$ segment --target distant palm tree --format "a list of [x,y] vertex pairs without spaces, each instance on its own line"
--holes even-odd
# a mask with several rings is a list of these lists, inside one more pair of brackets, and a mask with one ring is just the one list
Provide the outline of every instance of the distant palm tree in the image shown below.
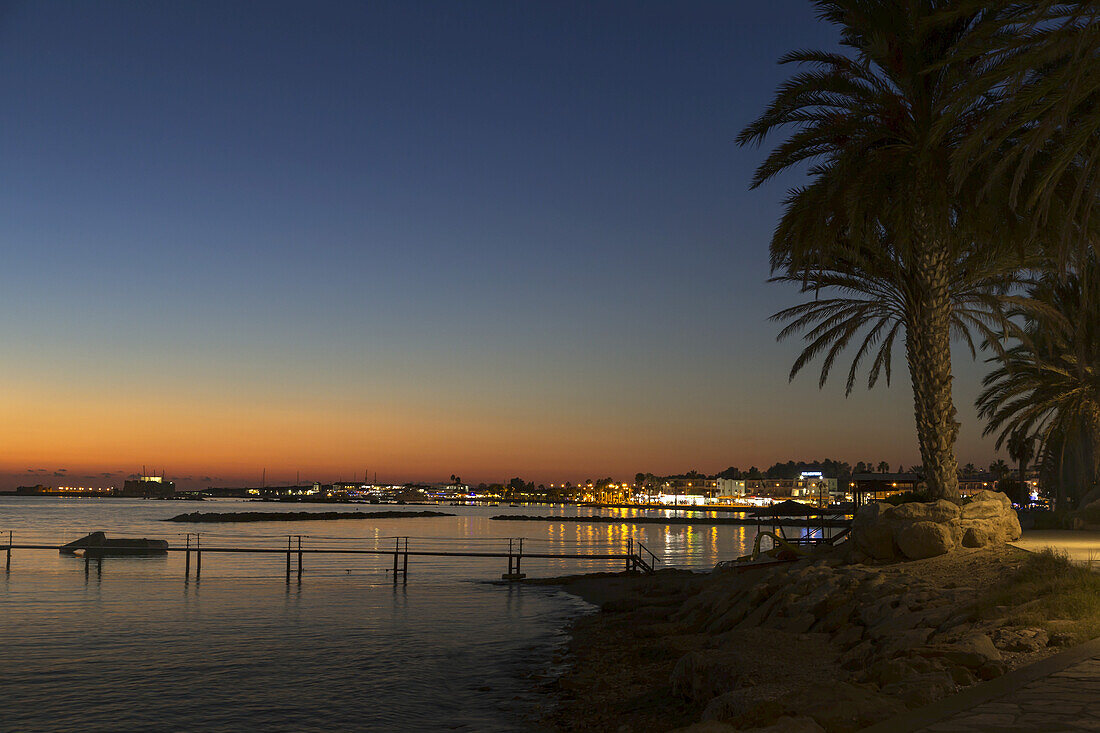
[[881,461],[877,466],[879,473],[888,473],[890,469],[890,464],[885,461]]
[[977,467],[972,463],[967,463],[962,470],[963,474],[967,476],[971,476],[977,473]]
[[997,448],[1017,435],[1034,436],[1047,475],[1057,477],[1059,504],[1069,498],[1065,484],[1074,473],[1085,491],[1096,486],[1100,476],[1100,296],[1094,286],[1086,291],[1086,283],[1096,283],[1100,273],[1096,258],[1091,256],[1067,275],[1048,273],[1039,278],[1028,291],[1037,307],[1016,312],[1024,325],[1005,334],[1018,337],[1017,343],[989,360],[999,365],[985,377],[977,403],[980,415],[987,420],[984,434],[997,434]]
[[1009,474],[1009,467],[1003,459],[998,459],[989,465],[989,471],[996,481],[1003,480]]
[[1018,463],[1019,481],[1026,482],[1027,469],[1030,461],[1034,455],[1035,443],[1035,438],[1024,433],[1020,432],[1010,434],[1007,441],[1007,448],[1010,458]]
[[[986,337],[996,302],[1020,266],[1018,247],[1001,246],[1020,241],[1020,222],[1008,215],[1002,187],[956,186],[949,169],[953,152],[979,120],[982,110],[979,99],[968,102],[958,95],[973,72],[964,64],[951,63],[953,49],[966,39],[980,11],[933,24],[946,0],[814,0],[821,18],[837,26],[850,53],[796,50],[781,59],[808,67],[782,85],[767,110],[738,136],[738,144],[760,143],[779,128],[794,128],[757,170],[751,186],[755,188],[782,173],[809,164],[810,183],[792,191],[770,246],[775,280],[799,284],[816,299],[777,314],[777,319],[790,321],[780,338],[800,331],[809,344],[795,362],[791,377],[813,358],[823,355],[822,385],[839,353],[851,344],[859,343],[848,377],[848,393],[865,358],[869,358],[869,387],[883,374],[889,384],[893,344],[903,338],[913,390],[917,435],[931,495],[950,498],[958,497],[956,411],[952,397],[951,334],[965,338],[973,351],[970,328]],[[817,300],[822,291],[840,296]]]

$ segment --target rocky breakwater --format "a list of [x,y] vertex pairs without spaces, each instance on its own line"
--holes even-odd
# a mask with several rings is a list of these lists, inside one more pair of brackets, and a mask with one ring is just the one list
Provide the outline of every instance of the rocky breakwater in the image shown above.
[[[780,568],[764,573],[750,573],[697,594],[672,616],[672,622],[710,637],[707,648],[682,655],[671,673],[672,691],[703,706],[699,718],[713,731],[745,727],[774,725],[781,718],[810,718],[799,723],[807,730],[850,731],[877,722],[910,707],[926,704],[982,679],[991,679],[1006,672],[1005,654],[993,639],[1017,649],[1025,638],[1032,639],[1036,650],[1047,645],[1046,633],[1033,630],[1003,630],[977,621],[971,609],[975,592],[973,587],[939,588],[932,582],[894,571],[852,566],[832,566],[823,562],[794,569]],[[800,643],[802,653],[777,659],[753,631],[766,629],[778,647]],[[807,680],[806,669],[816,672]]]
[[[604,604],[601,613],[579,621],[574,631],[575,666],[562,680],[563,706],[552,719],[559,729],[639,731],[676,729],[696,733],[742,730],[851,732],[1035,661],[1074,641],[1072,636],[1017,621],[1020,608],[1040,601],[1025,597],[1000,607],[988,599],[1003,597],[1006,584],[1035,556],[1003,543],[1019,535],[1019,525],[1006,502],[991,491],[960,507],[946,502],[895,508],[881,505],[863,510],[861,525],[872,534],[807,560],[765,568],[718,569],[706,575],[662,579],[661,573],[640,581],[631,593]],[[943,538],[922,548],[921,537]],[[893,562],[873,565],[875,554]]]
[[854,562],[920,559],[946,554],[959,547],[976,548],[999,545],[1021,538],[1021,528],[1017,515],[1007,496],[1000,492],[980,491],[962,505],[943,500],[926,503],[908,503],[897,506],[883,503],[871,503],[861,508],[855,516],[852,527],[849,559]]

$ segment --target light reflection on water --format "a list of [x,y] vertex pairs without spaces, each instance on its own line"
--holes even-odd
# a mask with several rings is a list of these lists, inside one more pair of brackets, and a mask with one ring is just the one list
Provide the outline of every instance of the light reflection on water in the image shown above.
[[[285,583],[285,555],[204,553],[201,580],[185,579],[183,553],[149,558],[111,558],[90,562],[49,551],[15,550],[10,575],[0,574],[0,729],[28,731],[78,727],[85,730],[296,730],[521,730],[533,695],[523,674],[546,671],[568,620],[589,606],[554,588],[488,584],[507,568],[504,558],[410,558],[408,584],[391,583],[391,557],[306,555],[303,581]],[[743,553],[753,528],[630,523],[640,510],[622,510],[622,523],[496,522],[488,518],[499,513],[566,516],[593,511],[571,507],[425,507],[458,515],[438,518],[203,525],[166,524],[159,519],[190,511],[377,511],[396,507],[262,504],[232,501],[198,503],[100,499],[4,498],[0,500],[0,531],[13,530],[16,543],[58,544],[100,529],[111,535],[161,537],[182,546],[184,532],[202,531],[204,545],[285,547],[287,535],[305,534],[304,546],[390,547],[394,536],[410,536],[410,549],[506,550],[508,536],[524,536],[527,552],[625,552],[629,540],[640,541],[669,564],[703,569]],[[533,577],[618,568],[618,563],[526,558],[522,569]]]

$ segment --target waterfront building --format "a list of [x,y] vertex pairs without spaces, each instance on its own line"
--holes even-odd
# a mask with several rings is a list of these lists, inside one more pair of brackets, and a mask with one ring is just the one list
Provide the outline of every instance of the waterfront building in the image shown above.
[[852,475],[850,482],[855,502],[858,506],[868,502],[884,501],[888,497],[925,488],[922,477],[914,473],[860,473]]
[[826,505],[848,500],[847,492],[840,492],[836,478],[824,477],[820,471],[805,471],[796,478],[790,479],[745,479],[744,496],[776,502],[791,500],[809,504]]
[[746,480],[742,479],[732,479],[718,478],[717,496],[722,501],[731,500],[746,497]]
[[[906,492],[923,491],[927,488],[923,477],[915,473],[868,473],[854,474],[851,478],[852,489],[857,504],[883,500]],[[961,498],[967,498],[980,491],[986,490],[995,491],[999,490],[996,477],[988,472],[959,474],[959,493]],[[1037,481],[1028,480],[1028,492],[1037,491]]]
[[54,492],[52,488],[41,484],[31,486],[20,486],[16,488],[15,493],[18,495],[48,495]]
[[713,499],[709,499],[701,494],[673,494],[659,493],[656,497],[656,503],[675,506],[691,506],[702,505],[708,503],[714,503]]
[[961,497],[968,497],[979,491],[986,490],[997,490],[997,480],[995,476],[987,471],[975,474],[963,475],[959,476],[959,492]]
[[718,495],[720,487],[718,479],[710,479],[703,477],[696,477],[692,478],[668,478],[661,487],[661,493],[670,495],[699,496],[706,498],[713,498]]
[[175,494],[175,482],[165,480],[163,476],[143,476],[138,479],[126,480],[122,489],[118,492],[120,496],[148,498],[153,497],[167,497]]

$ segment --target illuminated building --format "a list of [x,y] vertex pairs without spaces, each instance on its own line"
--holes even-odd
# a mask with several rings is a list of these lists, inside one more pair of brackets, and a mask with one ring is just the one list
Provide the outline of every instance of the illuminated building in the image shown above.
[[117,495],[132,497],[162,497],[175,495],[175,482],[165,480],[163,476],[143,476],[138,479],[126,480],[123,487]]

